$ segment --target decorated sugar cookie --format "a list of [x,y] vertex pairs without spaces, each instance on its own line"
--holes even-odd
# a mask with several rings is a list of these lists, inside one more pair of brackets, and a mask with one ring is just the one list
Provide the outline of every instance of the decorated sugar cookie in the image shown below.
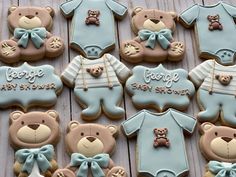
[[130,74],[130,70],[122,63],[118,59],[113,56],[109,54],[104,54],[101,58],[94,60],[90,60],[81,56],[75,57],[69,65],[64,71],[61,76],[62,81],[69,86],[74,88],[74,93],[79,102],[84,109],[81,114],[83,119],[92,120],[98,118],[101,113],[101,109],[109,118],[115,119],[122,118],[124,114],[124,109],[118,106],[122,100],[123,88],[121,83],[124,83]]
[[115,166],[110,156],[115,149],[116,143],[115,137],[118,133],[118,127],[111,125],[106,126],[97,124],[81,124],[76,121],[71,121],[68,126],[65,141],[68,153],[71,155],[71,159],[70,163],[66,168],[62,169],[58,169],[53,175],[53,177],[63,176],[70,177],[127,177],[127,173],[123,167]]
[[176,61],[183,59],[185,51],[185,47],[183,42],[179,42],[174,39],[173,34],[175,30],[175,22],[177,15],[175,12],[166,12],[156,9],[144,9],[140,7],[136,7],[133,11],[131,16],[132,20],[131,24],[133,31],[137,37],[132,40],[125,41],[121,43],[120,53],[123,59],[129,62],[135,63],[143,61],[156,62],[160,62],[165,60]]
[[206,5],[204,6],[196,4],[182,12],[179,17],[179,21],[186,27],[189,28],[194,26],[196,38],[197,43],[200,57],[205,59],[214,58],[220,63],[224,65],[232,65],[234,60],[236,48],[235,44],[236,36],[231,34],[236,33],[236,31],[234,19],[236,15],[235,10],[236,12],[236,7],[225,3],[221,1],[216,4],[210,5]]
[[115,33],[116,29],[115,25],[114,18],[122,19],[126,14],[128,8],[121,4],[116,0],[101,0],[97,1],[91,0],[70,0],[61,4],[60,7],[62,14],[67,18],[72,18],[72,29],[70,45],[73,48],[79,51],[84,57],[92,59],[102,57],[102,55],[115,47],[116,38]]
[[132,97],[132,101],[134,105],[140,108],[154,107],[155,108],[162,112],[168,108],[172,107],[181,110],[186,109],[190,102],[190,98],[194,95],[195,91],[194,85],[192,83],[188,78],[188,74],[185,70],[181,69],[169,70],[165,69],[161,63],[158,67],[154,68],[149,68],[142,66],[138,66],[134,67],[132,71],[133,73],[131,77],[127,80],[126,84],[126,88]]
[[8,23],[9,28],[13,35],[12,39],[0,41],[0,60],[6,63],[12,63],[17,62],[20,60],[29,61],[41,59],[45,57],[56,57],[63,53],[64,49],[64,43],[61,38],[50,33],[53,23],[54,10],[50,7],[23,7],[13,6],[9,8]]
[[0,68],[0,107],[5,108],[12,106],[17,106],[21,107],[25,112],[29,107],[36,106],[51,106],[55,104],[57,99],[57,94],[59,94],[63,87],[62,83],[59,76],[54,73],[54,68],[49,65],[43,65],[35,67],[25,63],[18,67],[14,67],[2,66]]
[[196,123],[196,119],[188,115],[173,109],[169,109],[165,112],[161,113],[156,113],[150,112],[146,110],[142,110],[122,123],[122,127],[126,136],[130,137],[137,136],[136,155],[136,160],[138,176],[163,177],[178,177],[187,176],[189,169],[188,161],[186,154],[184,137],[182,132],[184,131],[190,134],[193,133]]
[[235,117],[236,109],[236,91],[235,87],[236,79],[236,65],[228,66],[224,66],[220,64],[213,60],[209,60],[202,63],[196,67],[191,71],[190,70],[189,76],[193,83],[199,88],[197,92],[197,101],[199,105],[201,111],[198,115],[198,120],[201,122],[215,122],[220,119],[222,123],[232,127],[236,127],[236,115]]
[[16,150],[15,155],[15,161],[13,169],[17,177],[50,177],[57,168],[57,163],[55,159],[55,154],[53,145],[56,145],[59,140],[60,133],[59,126],[59,117],[57,112],[53,110],[50,110],[46,112],[36,112],[24,113],[20,111],[11,112],[10,117],[9,138],[12,147]]

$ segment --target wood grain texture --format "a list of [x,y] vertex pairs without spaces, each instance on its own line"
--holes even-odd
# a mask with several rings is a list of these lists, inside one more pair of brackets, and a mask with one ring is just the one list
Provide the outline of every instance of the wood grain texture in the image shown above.
[[[35,66],[45,64],[49,64],[55,67],[58,74],[59,74],[65,69],[68,63],[79,53],[69,48],[69,40],[71,32],[71,20],[64,18],[60,12],[58,5],[66,0],[0,0],[0,23],[2,27],[0,29],[0,40],[8,39],[10,35],[7,25],[7,10],[11,5],[30,6],[39,6],[44,7],[49,6],[53,7],[55,11],[54,24],[52,31],[52,34],[60,36],[64,39],[66,47],[64,54],[58,58],[52,59],[45,59],[35,62],[29,63]],[[116,22],[115,26],[117,39],[116,47],[111,53],[119,59],[119,44],[125,40],[135,38],[130,26],[131,19],[130,15],[134,7],[139,6],[146,8],[156,8],[167,11],[176,11],[178,14],[195,3],[204,4],[213,4],[219,1],[214,0],[134,0],[120,0],[118,1],[127,6],[129,11],[126,18],[121,21]],[[60,167],[63,167],[69,163],[69,156],[65,153],[64,137],[67,125],[72,120],[76,120],[82,123],[86,123],[80,118],[81,108],[76,101],[72,90],[64,86],[63,91],[59,97],[56,105],[49,109],[54,109],[58,111],[60,115],[62,136],[60,142],[57,147],[57,157]],[[186,54],[184,58],[181,62],[174,63],[168,62],[163,62],[164,66],[170,69],[183,68],[189,71],[203,61],[198,56],[195,35],[192,29],[186,29],[177,23],[177,28],[174,36],[177,41],[183,41],[186,45]],[[11,111],[18,110],[16,108],[5,110],[1,110],[0,119],[0,162],[1,166],[0,175],[2,177],[14,177],[12,169],[14,158],[14,152],[10,146],[8,140],[8,118]],[[135,150],[136,139],[127,139],[121,132],[117,140],[117,149],[112,157],[115,163],[126,168],[130,177],[136,177],[137,175],[136,171]],[[190,169],[188,177],[202,177],[205,170],[204,167],[206,162],[200,152],[198,144],[200,134],[196,131],[192,136],[186,138],[186,146]],[[93,122],[104,124],[114,124],[118,126],[125,119],[127,119],[138,111],[133,105],[129,95],[124,91],[122,106],[125,108],[126,112],[124,119],[117,121],[111,121],[103,115],[97,120]],[[189,107],[185,112],[191,115],[195,116],[199,111],[198,107],[196,103],[196,99],[194,96]],[[146,63],[139,63],[142,65],[151,67],[155,67],[158,63],[154,64]],[[135,65],[126,62],[121,59],[122,62],[132,69]],[[227,0],[226,2],[236,5],[236,0]],[[47,109],[32,108],[30,111],[37,110],[46,111]],[[19,65],[23,62],[15,64],[15,66]],[[1,66],[6,64],[0,63]]]

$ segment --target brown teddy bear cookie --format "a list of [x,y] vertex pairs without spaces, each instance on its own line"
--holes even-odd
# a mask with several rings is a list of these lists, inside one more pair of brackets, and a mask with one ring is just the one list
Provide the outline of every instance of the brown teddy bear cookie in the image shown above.
[[166,12],[156,9],[144,9],[140,7],[136,7],[133,11],[131,17],[132,15],[132,22],[131,26],[133,30],[137,37],[132,40],[125,41],[121,43],[121,47],[120,51],[121,57],[129,62],[135,63],[143,61],[155,62],[159,62],[163,61],[167,59],[171,61],[178,61],[182,59],[184,55],[185,51],[185,47],[183,43],[175,41],[172,35],[175,30],[175,22],[177,15],[173,12]]
[[118,129],[115,125],[110,125],[106,126],[97,124],[81,124],[76,121],[71,121],[68,126],[65,141],[68,153],[71,154],[71,161],[69,165],[64,169],[60,169],[56,171],[53,175],[53,177],[114,177],[126,177],[127,175],[123,167],[115,166],[113,162],[110,157],[114,150],[115,150],[116,142],[115,138],[118,133]]
[[236,176],[236,164],[234,164],[236,161],[236,129],[224,126],[216,126],[213,124],[208,122],[204,122],[200,127],[200,131],[202,135],[200,139],[200,149],[205,158],[210,161],[207,165],[206,170],[207,168],[207,170],[204,177],[213,177],[217,176],[224,177],[231,177]]
[[12,63],[17,62],[20,60],[29,61],[41,59],[45,57],[56,57],[62,54],[64,50],[64,42],[60,37],[54,36],[49,32],[51,30],[53,23],[54,10],[50,7],[44,7],[46,8],[38,7],[23,7],[11,6],[9,9],[8,21],[8,25],[10,30],[13,34],[12,38],[8,40],[4,40],[0,42],[0,58],[3,62],[8,63]]
[[53,110],[50,110],[46,112],[34,112],[24,113],[20,111],[15,111],[10,114],[10,118],[9,137],[11,145],[16,151],[15,155],[14,172],[17,177],[29,177],[27,176],[36,177],[50,177],[57,168],[57,163],[55,159],[55,154],[53,145],[55,146],[58,141],[60,136],[59,121],[59,116],[57,112]]

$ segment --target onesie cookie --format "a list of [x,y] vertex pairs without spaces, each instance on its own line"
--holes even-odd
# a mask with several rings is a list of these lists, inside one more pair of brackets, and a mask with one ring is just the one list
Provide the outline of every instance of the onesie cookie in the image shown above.
[[24,113],[20,111],[15,111],[10,114],[9,140],[11,145],[16,151],[15,155],[14,172],[17,177],[26,177],[30,176],[39,177],[50,177],[57,168],[57,163],[55,159],[55,154],[53,144],[54,146],[58,143],[60,134],[59,125],[59,117],[57,112],[53,110],[50,110],[46,112],[36,112]]
[[72,28],[70,44],[71,48],[79,51],[84,57],[92,59],[96,58],[100,58],[104,53],[109,51],[115,47],[116,38],[114,17],[118,19],[122,19],[126,14],[128,8],[119,3],[115,0],[101,0],[97,1],[91,0],[70,0],[61,4],[60,7],[62,14],[67,18],[72,18]]
[[114,152],[116,144],[115,138],[118,133],[118,128],[114,125],[110,125],[106,126],[97,124],[81,124],[76,121],[71,121],[68,126],[65,141],[66,147],[68,152],[71,156],[71,160],[69,165],[63,169],[58,169],[53,175],[53,177],[65,176],[68,177],[128,177],[123,167],[115,166],[110,156]]
[[236,16],[236,7],[232,6],[221,1],[216,4],[212,5],[204,6],[196,4],[182,12],[179,17],[179,21],[184,25],[182,26],[189,28],[194,26],[199,55],[202,58],[206,59],[210,59],[214,58],[220,63],[226,65],[232,65],[234,60],[236,48],[235,44],[236,36],[233,35],[236,31],[234,20]]
[[132,97],[132,101],[136,107],[142,108],[153,107],[157,109],[161,112],[171,107],[180,110],[186,109],[190,102],[190,98],[194,95],[195,91],[194,86],[190,80],[188,80],[188,72],[182,69],[168,70],[164,68],[162,64],[161,64],[155,68],[149,68],[142,66],[138,66],[134,67],[132,71],[133,75],[129,77],[126,83],[126,88],[128,92]]
[[213,60],[208,60],[195,67],[191,72],[190,70],[189,76],[193,83],[199,88],[197,92],[197,101],[199,105],[201,111],[198,115],[198,120],[201,122],[216,122],[219,117],[222,123],[229,126],[236,127],[236,116],[235,118],[236,112],[236,91],[235,87],[236,81],[236,65],[228,66],[224,66],[220,64]]
[[204,122],[200,127],[200,131],[202,135],[200,139],[200,149],[205,158],[210,161],[207,165],[205,177],[218,177],[216,176],[225,177],[232,177],[236,175],[236,163],[235,165],[236,159],[236,129],[224,126],[216,126],[211,123],[207,122]]
[[173,36],[172,36],[175,30],[175,22],[177,15],[175,12],[166,12],[156,9],[144,9],[140,7],[136,7],[133,11],[131,16],[132,20],[132,24],[131,24],[133,31],[137,37],[132,40],[125,41],[121,43],[120,52],[121,57],[125,60],[129,62],[135,63],[143,61],[156,62],[160,62],[165,60],[176,61],[182,60],[185,52],[185,47],[183,42],[179,42],[174,40]]
[[136,157],[138,176],[163,177],[165,176],[170,177],[174,177],[187,176],[189,169],[188,162],[186,154],[184,137],[183,134],[183,130],[190,134],[193,133],[196,123],[196,119],[188,115],[173,109],[169,109],[165,112],[161,113],[155,113],[145,110],[139,112],[122,123],[122,127],[124,132],[126,136],[130,137],[137,136]]
[[94,60],[90,60],[81,56],[76,56],[63,72],[61,76],[62,81],[67,85],[74,88],[74,93],[79,103],[84,109],[81,114],[83,119],[88,120],[93,120],[98,118],[101,113],[101,109],[109,118],[115,119],[122,118],[124,114],[124,109],[118,106],[122,101],[123,88],[120,82],[124,83],[130,74],[130,70],[122,63],[118,59],[113,56],[109,54],[104,54],[101,58]]
[[20,60],[29,61],[42,59],[45,57],[56,57],[62,54],[64,50],[64,43],[61,38],[50,33],[53,23],[54,10],[50,7],[44,7],[46,8],[38,7],[23,7],[13,6],[9,8],[8,15],[8,24],[9,28],[13,35],[12,39],[0,41],[0,58],[2,62],[8,63],[12,63],[17,62]]
[[62,83],[59,76],[54,73],[54,68],[50,65],[43,65],[35,67],[25,63],[18,67],[14,67],[2,66],[0,68],[0,108],[6,108],[12,106],[20,106],[25,112],[29,107],[36,106],[51,106],[55,104],[57,99],[57,95],[59,94],[63,87]]

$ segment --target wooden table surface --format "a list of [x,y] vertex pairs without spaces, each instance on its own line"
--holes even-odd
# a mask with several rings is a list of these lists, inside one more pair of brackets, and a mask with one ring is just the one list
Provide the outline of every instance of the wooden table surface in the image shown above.
[[[52,59],[44,59],[30,64],[35,66],[45,64],[49,64],[54,66],[59,75],[68,64],[78,53],[69,48],[70,26],[70,21],[67,21],[62,15],[59,10],[59,4],[66,0],[0,0],[0,40],[9,39],[10,35],[7,25],[7,13],[8,9],[11,5],[28,6],[49,6],[53,7],[55,11],[54,24],[52,31],[53,35],[59,35],[64,39],[66,47],[64,54],[58,58]],[[141,6],[145,8],[156,8],[167,11],[176,11],[178,14],[195,3],[204,4],[213,4],[219,2],[216,0],[118,0],[129,8],[129,13],[126,18],[116,24],[117,30],[117,40],[116,49],[110,53],[119,58],[119,42],[128,39],[132,39],[134,36],[130,27],[130,14],[133,8],[137,6]],[[81,110],[80,106],[76,103],[73,91],[69,89],[65,86],[61,95],[58,97],[57,104],[53,107],[48,109],[54,109],[58,111],[60,115],[62,137],[56,149],[57,159],[60,167],[63,167],[70,162],[69,156],[65,153],[64,139],[67,123],[72,120],[83,122],[80,117]],[[14,151],[10,146],[8,140],[9,113],[18,109],[13,107],[12,109],[0,110],[0,164],[1,168],[0,173],[0,177],[12,177],[14,176],[12,168],[14,161]],[[176,63],[164,62],[164,66],[170,69],[179,68],[183,68],[189,71],[203,61],[198,56],[193,30],[185,29],[177,23],[177,29],[175,33],[175,38],[179,41],[183,41],[186,45],[186,54],[184,59],[180,62]],[[127,172],[130,177],[136,177],[135,148],[136,138],[128,140],[122,133],[120,133],[117,142],[117,147],[115,152],[112,157],[115,163],[126,168]],[[189,177],[200,177],[203,175],[206,162],[201,154],[198,146],[199,134],[195,129],[195,133],[190,137],[185,138],[190,169],[189,173]],[[112,124],[119,125],[123,120],[128,118],[138,111],[132,104],[130,97],[126,92],[124,92],[122,106],[125,108],[126,112],[124,119],[117,121],[112,121],[108,119],[103,115],[95,122],[105,124]],[[196,99],[194,96],[186,113],[195,116],[199,111],[198,107],[196,104]],[[143,65],[153,67],[157,65],[157,64],[140,63]],[[47,109],[32,108],[28,111],[40,110],[45,112]],[[236,0],[227,0],[228,3],[236,5]],[[124,61],[123,61],[130,69],[135,66]],[[16,66],[22,64],[17,62]],[[1,66],[6,64],[1,63]]]

